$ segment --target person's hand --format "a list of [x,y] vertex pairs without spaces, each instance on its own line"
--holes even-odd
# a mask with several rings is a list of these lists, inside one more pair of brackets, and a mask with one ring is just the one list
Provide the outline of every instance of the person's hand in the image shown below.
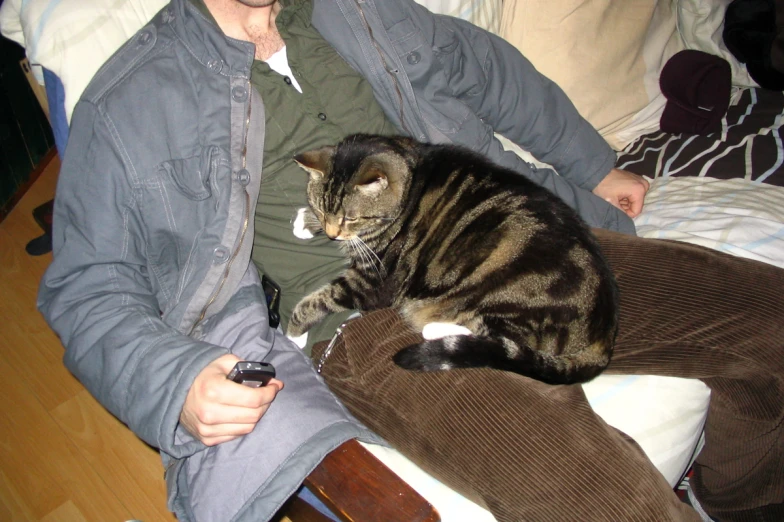
[[253,388],[228,380],[227,375],[240,359],[232,354],[226,354],[213,361],[198,374],[187,395],[180,417],[180,423],[194,436],[207,446],[213,446],[236,438],[251,432],[277,394],[283,387],[283,382],[273,378],[265,387]]
[[645,195],[649,188],[649,183],[641,176],[624,170],[614,169],[591,191],[595,194],[626,213],[629,217],[633,218],[639,215],[643,207]]

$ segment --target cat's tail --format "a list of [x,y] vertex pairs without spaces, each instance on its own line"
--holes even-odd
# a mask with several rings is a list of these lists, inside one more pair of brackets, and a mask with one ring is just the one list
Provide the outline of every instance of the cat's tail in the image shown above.
[[439,339],[429,340],[404,348],[393,356],[394,363],[405,369],[423,371],[436,371],[463,368],[487,367],[516,373],[551,384],[571,384],[589,381],[603,371],[610,362],[610,350],[606,349],[605,343],[600,341],[577,354],[565,355],[552,355],[524,346],[514,346],[515,355],[511,357],[501,341],[492,338],[469,335],[451,335]]

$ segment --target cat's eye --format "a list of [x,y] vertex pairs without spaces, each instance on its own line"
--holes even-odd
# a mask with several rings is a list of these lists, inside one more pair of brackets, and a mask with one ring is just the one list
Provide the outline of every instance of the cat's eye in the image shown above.
[[357,221],[358,217],[354,216],[344,216],[344,221],[347,222],[353,222]]

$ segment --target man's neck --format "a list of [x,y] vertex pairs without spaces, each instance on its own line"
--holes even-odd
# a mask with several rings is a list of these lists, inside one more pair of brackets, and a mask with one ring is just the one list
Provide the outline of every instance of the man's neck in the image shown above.
[[[274,21],[281,8],[279,1],[273,1],[268,5],[252,7],[243,4],[236,0],[203,0],[218,25],[227,36],[240,40],[248,41],[256,45],[255,59],[266,60],[285,45],[278,31]],[[256,3],[263,4],[267,2],[260,1]]]

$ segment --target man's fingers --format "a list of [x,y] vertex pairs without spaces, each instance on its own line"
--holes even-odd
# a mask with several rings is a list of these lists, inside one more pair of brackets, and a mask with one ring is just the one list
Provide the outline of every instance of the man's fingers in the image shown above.
[[265,386],[258,388],[254,388],[233,382],[220,373],[215,373],[208,379],[201,381],[196,385],[200,387],[198,395],[203,398],[203,402],[212,403],[229,406],[238,406],[248,408],[257,408],[272,401],[279,390],[283,388],[283,383],[277,379],[273,379]]
[[638,216],[641,212],[643,207],[643,198],[636,198],[628,200],[628,208],[626,211],[629,216],[633,218]]
[[215,446],[222,443],[230,441],[234,439],[238,438],[238,436],[223,436],[219,437],[200,438],[201,442],[208,447]]
[[201,424],[214,426],[222,424],[256,424],[268,407],[268,404],[258,408],[248,408],[235,406],[217,405],[209,405],[196,412],[197,419]]
[[222,356],[210,363],[224,373],[226,376],[232,370],[236,363],[241,361],[241,359],[233,354],[229,353]]
[[254,423],[246,424],[221,424],[213,426],[211,425],[201,424],[197,426],[197,436],[204,442],[205,440],[228,437],[237,437],[245,435],[251,432],[257,424]]
[[283,388],[283,382],[273,379],[265,386],[255,388],[233,382],[224,378],[223,382],[217,383],[213,387],[214,395],[214,401],[227,406],[238,406],[248,408],[258,408],[272,402],[279,390]]

